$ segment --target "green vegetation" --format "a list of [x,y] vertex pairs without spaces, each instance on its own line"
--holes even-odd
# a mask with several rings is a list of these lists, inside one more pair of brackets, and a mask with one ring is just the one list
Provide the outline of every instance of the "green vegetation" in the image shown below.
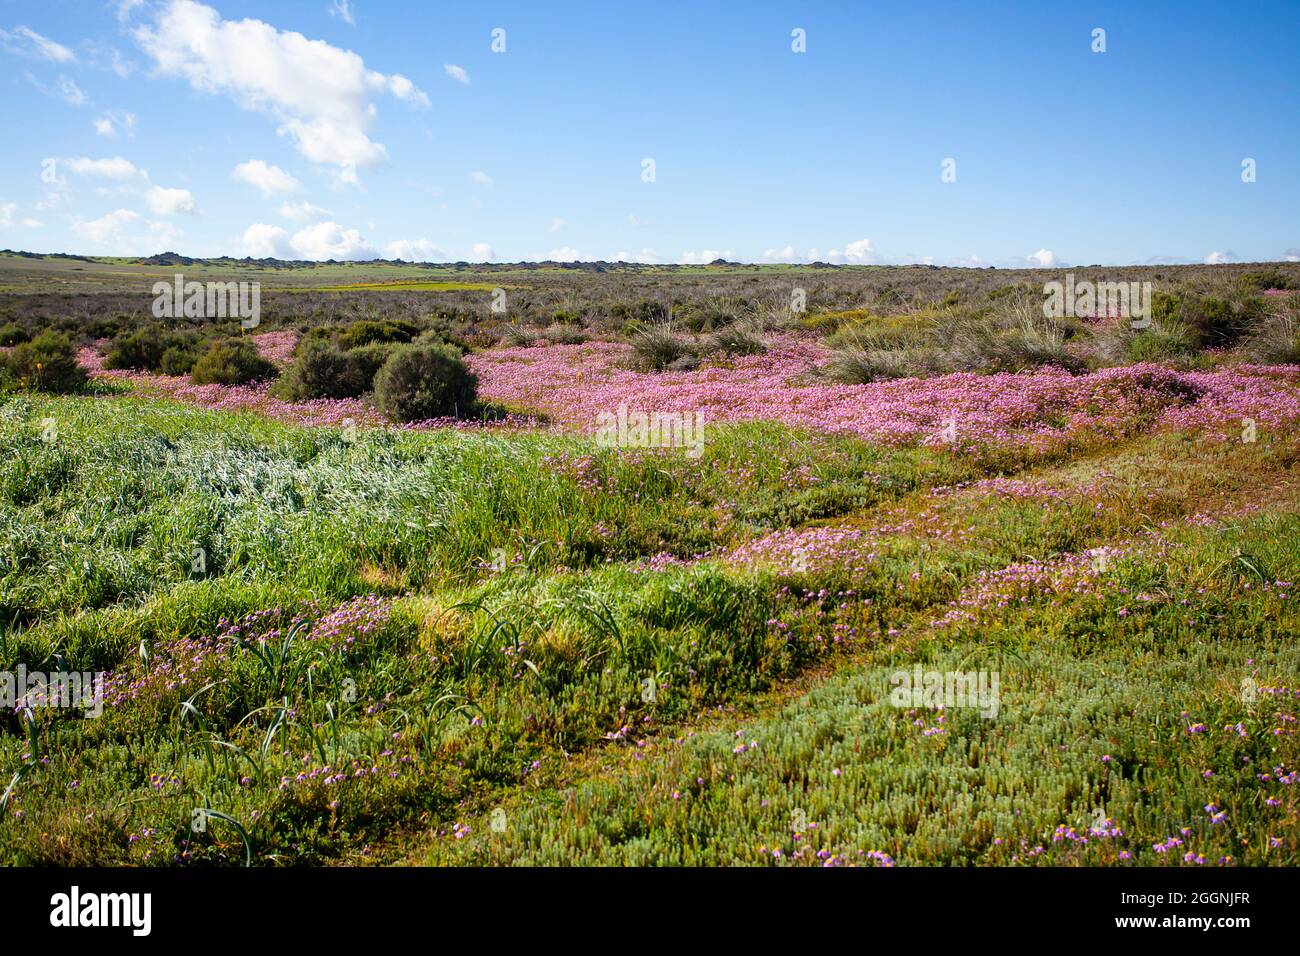
[[428,344],[398,347],[388,357],[374,378],[375,404],[391,420],[399,422],[419,421],[443,417],[460,417],[470,415],[477,403],[477,385],[475,376],[468,368],[457,350],[447,345]]
[[[942,451],[895,450],[763,423],[711,430],[704,456],[597,449],[583,440],[552,435],[309,429],[138,399],[10,398],[0,414],[0,669],[111,671],[102,718],[38,707],[0,738],[0,769],[14,783],[0,819],[0,859],[30,863],[274,863],[411,859],[424,862],[874,862],[884,853],[901,863],[1113,862],[1123,849],[1135,865],[1180,861],[1183,851],[1245,863],[1296,863],[1294,789],[1276,781],[1297,766],[1293,697],[1298,669],[1295,604],[1283,586],[1300,572],[1294,497],[1286,476],[1300,449],[1282,436],[1253,445],[1214,445],[1170,435],[1135,439],[1086,462],[1066,462],[1021,477],[1063,491],[1044,502],[985,491],[972,464]],[[1000,672],[1000,714],[891,708],[888,675],[913,667]],[[725,555],[766,533],[830,522],[866,531],[872,559],[731,561]],[[1038,560],[1056,577],[1015,600],[975,602],[972,619],[936,626],[954,601],[1012,564]],[[1052,840],[1058,825],[1085,835],[1101,813],[1123,837]],[[1065,559],[1108,544],[1122,546],[1101,572]],[[488,826],[494,808],[507,810],[504,834]],[[1174,853],[1150,849],[1172,836],[1185,841]],[[1252,702],[1239,689],[1248,676],[1262,689]],[[1209,509],[1223,524],[1182,521]]]
[[251,341],[239,338],[210,340],[206,351],[192,364],[191,379],[196,384],[239,385],[275,377],[279,370],[270,362],[262,358]]

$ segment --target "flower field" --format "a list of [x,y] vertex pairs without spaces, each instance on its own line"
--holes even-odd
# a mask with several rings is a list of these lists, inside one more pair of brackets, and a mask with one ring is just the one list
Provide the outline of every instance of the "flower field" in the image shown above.
[[[714,352],[684,367],[639,368],[634,340],[592,328],[582,342],[496,340],[465,347],[482,414],[390,423],[369,396],[298,399],[268,381],[197,384],[185,375],[111,366],[112,340],[83,336],[76,354],[90,384],[67,396],[15,388],[0,404],[0,663],[5,673],[98,675],[98,709],[44,706],[15,686],[0,736],[0,859],[13,864],[196,866],[307,864],[1232,867],[1300,864],[1299,480],[1300,366],[1245,357],[939,372],[844,384],[826,377],[836,346],[826,334],[793,325],[766,332],[761,352]],[[674,422],[687,413],[705,422],[698,456],[663,440],[608,441],[597,424],[621,408]],[[258,354],[287,377],[302,354],[303,330],[285,327],[249,336]]]

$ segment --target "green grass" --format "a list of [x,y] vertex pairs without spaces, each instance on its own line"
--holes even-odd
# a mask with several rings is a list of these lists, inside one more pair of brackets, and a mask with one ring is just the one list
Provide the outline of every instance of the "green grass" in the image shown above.
[[[97,720],[44,707],[8,718],[1,741],[0,860],[13,863],[261,864],[410,859],[438,863],[747,863],[789,861],[804,843],[854,863],[874,849],[903,863],[1112,862],[1126,848],[1135,864],[1181,861],[1149,847],[1189,826],[1195,852],[1247,863],[1295,863],[1296,788],[1258,782],[1255,773],[1296,769],[1295,700],[1242,701],[1239,682],[1249,675],[1264,687],[1300,685],[1293,605],[1272,582],[1296,579],[1294,441],[1219,446],[1177,435],[1148,436],[1023,476],[1066,493],[1025,501],[976,486],[934,493],[982,477],[974,463],[938,451],[896,450],[759,423],[712,429],[701,460],[666,452],[622,453],[551,433],[362,431],[355,436],[131,397],[9,399],[0,413],[0,669],[112,670],[117,688]],[[920,662],[934,670],[998,669],[1003,696],[996,720],[950,710],[944,734],[922,735],[938,716],[890,707],[887,675]],[[865,529],[873,558],[799,570],[781,561],[734,564],[729,549],[773,531],[823,526]],[[953,602],[980,593],[982,574],[1037,560],[1046,577],[971,609],[971,619],[935,628]],[[1084,831],[1099,809],[1126,833],[1123,838],[1052,842],[1058,824]],[[1069,557],[1108,543],[1128,550],[1090,578]],[[505,834],[486,825],[494,807],[507,809]],[[1224,824],[1207,824],[1209,802],[1228,810]],[[793,836],[794,811],[816,825]]]

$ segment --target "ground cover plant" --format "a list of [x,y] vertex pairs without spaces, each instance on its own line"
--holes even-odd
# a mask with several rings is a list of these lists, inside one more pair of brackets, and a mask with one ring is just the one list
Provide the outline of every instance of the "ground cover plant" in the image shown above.
[[[0,859],[10,863],[281,866],[295,863],[1256,866],[1300,863],[1300,664],[1296,613],[1300,370],[1294,363],[1297,266],[1113,270],[1158,283],[1150,328],[1120,318],[1047,320],[1028,274],[975,269],[451,269],[422,279],[406,266],[313,270],[299,290],[268,294],[261,325],[159,325],[119,288],[67,296],[5,294],[0,409],[0,672],[101,674],[102,714],[44,705],[38,692],[5,708],[0,736]],[[896,694],[899,673],[996,675],[981,706]],[[809,292],[806,312],[788,308],[795,285]],[[494,313],[490,293],[505,284],[509,309]]]

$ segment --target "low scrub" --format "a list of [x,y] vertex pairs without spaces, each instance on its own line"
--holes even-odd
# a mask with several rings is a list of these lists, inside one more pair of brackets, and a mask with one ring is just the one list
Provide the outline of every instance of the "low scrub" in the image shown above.
[[397,348],[376,375],[374,385],[374,401],[381,412],[394,421],[407,422],[446,417],[460,417],[472,414],[477,404],[477,380],[455,348],[448,345],[411,345]]
[[240,385],[276,377],[278,371],[274,365],[261,357],[253,343],[245,338],[216,339],[210,343],[207,350],[194,364],[191,371],[191,380],[196,384]]

